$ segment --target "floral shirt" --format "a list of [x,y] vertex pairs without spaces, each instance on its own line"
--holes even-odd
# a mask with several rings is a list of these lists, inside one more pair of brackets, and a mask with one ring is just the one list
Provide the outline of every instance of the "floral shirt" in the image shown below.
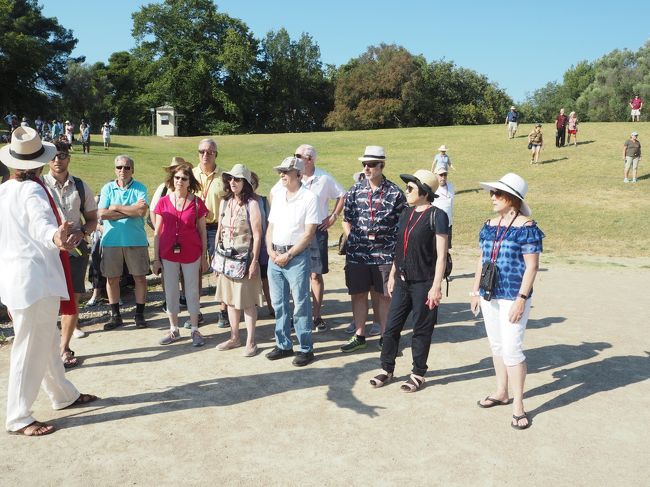
[[367,179],[357,183],[347,192],[344,209],[344,219],[351,224],[351,229],[347,244],[346,262],[350,263],[375,265],[392,264],[394,251],[397,240],[398,219],[406,204],[405,196],[398,186],[384,178],[381,184],[373,192]]

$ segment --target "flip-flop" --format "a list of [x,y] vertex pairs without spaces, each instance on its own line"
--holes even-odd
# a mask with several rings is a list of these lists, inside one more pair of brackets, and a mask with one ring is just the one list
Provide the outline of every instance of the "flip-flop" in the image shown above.
[[483,404],[482,405],[481,400],[477,401],[477,405],[482,408],[491,408],[497,406],[501,406],[509,404],[510,400],[504,402],[493,398],[489,396],[482,400],[484,401],[488,401],[491,403],[489,404]]
[[[514,415],[511,417],[515,420],[515,424],[511,422],[511,426],[515,429],[519,430],[523,430],[528,428],[532,425],[531,421],[526,412],[524,412],[523,415],[518,416]],[[519,426],[518,422],[523,419],[527,419],[527,424],[523,426]]]
[[79,365],[79,362],[74,353],[72,350],[67,350],[61,355],[64,367],[65,368],[67,369],[75,367]]
[[403,383],[400,387],[400,391],[407,393],[413,393],[419,390],[423,386],[425,381],[424,377],[417,376],[411,373],[409,379]]
[[375,388],[379,388],[382,387],[393,378],[393,374],[391,373],[386,374],[382,372],[374,377],[369,381],[371,385]]
[[99,399],[97,396],[90,394],[85,394],[81,393],[77,399],[71,404],[62,409],[64,409],[71,408],[79,406],[84,406],[95,401]]
[[[52,425],[45,424],[37,421],[34,421],[28,425],[16,431],[8,431],[9,434],[14,435],[19,435],[26,436],[30,437],[35,436],[35,437],[48,435],[56,431],[56,427]],[[43,432],[43,427],[45,429]]]

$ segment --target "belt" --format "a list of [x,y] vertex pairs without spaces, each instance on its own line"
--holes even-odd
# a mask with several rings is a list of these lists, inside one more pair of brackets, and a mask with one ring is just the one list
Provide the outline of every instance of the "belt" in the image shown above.
[[218,224],[216,223],[206,223],[206,229],[216,229],[218,228]]
[[293,246],[294,245],[287,245],[283,246],[274,244],[272,244],[272,250],[276,252],[276,253],[283,254],[288,252]]

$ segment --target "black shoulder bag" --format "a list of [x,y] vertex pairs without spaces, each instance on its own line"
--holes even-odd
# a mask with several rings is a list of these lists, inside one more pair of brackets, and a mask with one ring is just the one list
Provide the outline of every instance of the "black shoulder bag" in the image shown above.
[[491,257],[489,261],[482,265],[479,287],[484,293],[482,298],[489,302],[492,299],[498,279],[498,275],[499,271],[496,262],[502,241],[515,220],[519,213],[518,211],[509,224],[504,230],[499,240],[499,231],[501,223],[501,220],[500,220],[495,233],[495,238],[493,242]]

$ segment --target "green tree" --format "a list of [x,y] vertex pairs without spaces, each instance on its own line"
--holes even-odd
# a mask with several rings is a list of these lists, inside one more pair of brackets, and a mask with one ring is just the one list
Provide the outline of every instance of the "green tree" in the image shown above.
[[0,111],[4,112],[13,111],[19,115],[26,114],[33,117],[43,111],[44,107],[51,106],[51,98],[64,84],[68,61],[72,59],[70,55],[77,42],[71,31],[61,26],[55,18],[44,17],[36,0],[0,0]]
[[60,92],[61,98],[59,113],[73,121],[77,126],[82,118],[91,123],[92,129],[98,129],[103,121],[111,118],[108,102],[112,88],[108,80],[104,63],[97,63],[92,66],[85,63],[74,62],[70,61],[65,78],[65,83]]
[[176,107],[179,112],[186,114],[184,128],[188,134],[210,132],[220,123],[239,125],[243,123],[246,107],[241,105],[249,99],[245,91],[249,88],[248,79],[253,73],[257,52],[257,43],[244,23],[223,13],[219,13],[211,0],[166,0],[161,3],[145,5],[133,15],[133,33],[137,45],[131,54],[145,67],[145,85],[140,87],[140,91],[147,94],[139,97],[139,101],[146,100],[152,106],[168,103]]

